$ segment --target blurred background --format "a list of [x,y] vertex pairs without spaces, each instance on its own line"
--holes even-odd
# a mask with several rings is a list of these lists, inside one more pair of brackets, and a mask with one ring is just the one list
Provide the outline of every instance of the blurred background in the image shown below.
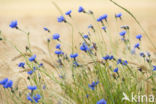
[[[3,35],[15,44],[16,44],[19,49],[24,50],[27,43],[26,36],[22,33],[16,30],[9,27],[10,22],[17,19],[19,27],[28,32],[30,32],[31,36],[31,41],[32,45],[37,46],[45,50],[46,50],[45,42],[48,37],[52,37],[43,30],[43,27],[47,27],[54,33],[59,32],[62,36],[65,41],[69,41],[70,35],[70,29],[64,24],[57,23],[57,17],[61,15],[53,5],[51,0],[0,0],[0,29]],[[96,18],[103,14],[107,13],[109,17],[108,21],[110,25],[114,29],[111,33],[118,37],[118,33],[121,31],[119,27],[122,25],[130,25],[131,31],[130,29],[132,40],[136,41],[134,37],[138,34],[142,34],[142,32],[132,18],[125,12],[107,0],[52,0],[59,5],[63,12],[65,12],[70,9],[72,9],[72,17],[74,21],[73,23],[77,25],[77,31],[87,32],[87,26],[95,22],[92,19],[86,15],[77,12],[79,5],[83,6],[87,10],[93,10]],[[149,34],[154,42],[156,38],[156,19],[155,21],[156,15],[156,0],[114,0],[132,12],[140,22]],[[8,77],[8,76],[12,78],[16,77],[19,71],[17,63],[21,61],[13,62],[12,59],[18,55],[17,51],[8,44],[4,42],[0,42],[0,78],[4,77]],[[123,13],[123,18],[121,22],[117,25],[114,17],[114,13]],[[144,45],[146,50],[154,51],[145,38],[144,41]],[[79,40],[77,37],[75,42]]]

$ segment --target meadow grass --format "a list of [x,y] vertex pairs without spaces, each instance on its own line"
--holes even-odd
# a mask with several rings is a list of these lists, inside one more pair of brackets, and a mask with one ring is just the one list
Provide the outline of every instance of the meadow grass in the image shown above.
[[[114,36],[113,31],[109,23],[109,18],[107,14],[103,14],[98,18],[94,13],[94,11],[88,10],[80,6],[78,9],[80,16],[87,15],[88,17],[93,19],[94,23],[88,25],[87,31],[82,31],[75,26],[72,11],[67,11],[65,14],[57,4],[53,2],[53,4],[57,9],[60,14],[57,19],[59,23],[63,24],[71,31],[70,38],[70,43],[60,37],[63,34],[54,33],[46,27],[43,28],[44,31],[51,35],[53,33],[52,38],[48,38],[45,44],[47,47],[47,52],[38,46],[34,47],[31,44],[30,37],[30,33],[25,31],[19,27],[17,21],[13,21],[10,23],[10,27],[26,35],[27,39],[27,44],[26,48],[24,52],[19,49],[9,40],[0,32],[0,40],[9,44],[16,49],[19,53],[19,55],[14,57],[12,61],[23,59],[17,66],[21,68],[20,73],[23,73],[24,76],[20,77],[17,81],[13,81],[9,79],[5,78],[0,81],[1,86],[0,87],[1,91],[0,92],[2,104],[33,104],[37,103],[42,104],[104,104],[115,104],[150,103],[151,100],[147,100],[150,95],[155,95],[155,74],[156,66],[153,65],[152,58],[152,53],[143,50],[142,38],[148,38],[155,50],[155,45],[150,39],[149,35],[147,34],[133,14],[126,9],[115,2],[111,0],[109,0],[116,5],[123,9],[134,18],[136,22],[141,28],[144,33],[136,36],[136,44],[132,44],[130,37],[131,34],[129,30],[132,28],[124,24],[120,27],[118,24],[123,21],[123,13],[114,14],[114,20],[120,30],[117,37]],[[147,99],[145,98],[139,101],[137,97],[137,101],[132,102],[131,95],[132,93],[136,95],[146,95]],[[33,49],[36,49],[43,52],[46,57],[39,59],[40,54],[35,54]],[[129,97],[131,101],[122,100],[125,94]],[[78,37],[80,41],[77,45],[74,40]]]

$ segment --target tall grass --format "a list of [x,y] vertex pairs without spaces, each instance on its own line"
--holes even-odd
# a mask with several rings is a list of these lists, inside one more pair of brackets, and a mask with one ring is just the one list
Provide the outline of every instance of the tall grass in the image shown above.
[[[25,32],[16,25],[10,26],[13,28],[22,32],[27,35],[28,44],[24,53],[20,50],[0,32],[0,40],[8,43],[18,51],[19,55],[14,57],[12,61],[23,59],[24,61],[18,65],[22,70],[18,73],[22,73],[23,77],[21,77],[16,81],[13,82],[13,86],[8,84],[8,80],[4,83],[4,80],[0,82],[1,86],[0,87],[0,95],[2,103],[7,104],[32,104],[36,103],[45,104],[104,104],[107,102],[107,104],[131,104],[131,101],[122,100],[123,96],[123,93],[130,97],[132,93],[138,95],[148,95],[155,94],[155,85],[156,87],[155,78],[156,72],[155,74],[156,66],[153,67],[152,57],[149,53],[143,52],[142,48],[141,39],[136,38],[136,43],[139,43],[139,47],[133,44],[131,44],[129,35],[132,33],[129,33],[129,26],[123,26],[119,32],[118,39],[114,39],[113,36],[112,31],[109,31],[109,22],[106,17],[96,17],[93,11],[89,11],[83,8],[84,7],[79,7],[80,16],[83,15],[87,15],[95,21],[95,25],[90,25],[87,35],[85,35],[80,31],[75,31],[76,30],[73,25],[69,20],[75,21],[71,16],[75,13],[72,13],[70,17],[69,15],[64,15],[64,13],[57,4],[53,3],[54,5],[63,17],[58,17],[58,22],[63,22],[66,26],[71,28],[71,39],[70,43],[71,47],[60,37],[57,36],[60,34],[54,34],[52,39],[47,39],[46,45],[48,50],[46,51],[38,47],[33,48],[29,39],[31,35],[29,32]],[[148,36],[136,18],[126,9],[115,2],[111,0],[109,0],[116,5],[123,9],[131,15],[136,21],[143,30],[146,36]],[[39,54],[36,56],[33,50],[36,48],[40,51],[44,51],[47,58],[38,58]],[[74,41],[75,33],[79,34],[81,39],[78,45]],[[113,18],[120,22],[123,17],[118,14]],[[56,45],[56,52],[50,50],[52,49],[51,45]],[[47,28],[43,28],[49,34],[53,33]],[[102,98],[106,102],[99,103]],[[106,25],[106,30],[100,28]],[[65,47],[70,47],[71,51],[67,48]],[[78,46],[81,48],[75,48]],[[138,101],[132,103],[138,103]],[[154,46],[152,42],[152,46]]]

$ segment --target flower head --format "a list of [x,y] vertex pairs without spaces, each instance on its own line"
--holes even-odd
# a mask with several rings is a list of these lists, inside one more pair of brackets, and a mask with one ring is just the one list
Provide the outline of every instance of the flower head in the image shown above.
[[114,69],[114,72],[118,73],[118,67]]
[[89,28],[93,28],[93,25],[91,24],[87,27]]
[[145,57],[145,55],[142,51],[140,54],[141,57]]
[[138,43],[137,42],[134,46],[134,48],[138,48],[139,50],[140,44]]
[[104,60],[108,60],[109,59],[109,55],[107,55],[103,57]]
[[89,88],[92,88],[90,89],[94,90],[96,86],[99,82],[100,81],[94,82],[94,81],[90,84],[88,84]]
[[5,88],[12,88],[13,84],[13,81],[12,80],[8,80],[3,86]]
[[75,54],[70,54],[71,59],[72,58],[74,58],[78,57],[78,53],[73,53]]
[[62,16],[61,16],[57,18],[57,21],[60,22],[66,22],[65,18]]
[[102,99],[100,100],[95,104],[106,104],[108,103],[104,100],[106,99]]
[[55,40],[59,40],[60,36],[60,34],[56,33],[54,34],[53,35],[53,39]]
[[115,14],[116,19],[117,18],[121,18],[122,14],[123,13],[117,13],[119,14]]
[[106,26],[104,26],[100,29],[104,29],[102,30],[106,31]]
[[119,33],[121,37],[122,36],[125,36],[126,32],[125,30]]
[[30,57],[29,60],[30,62],[35,61],[36,57],[36,55],[34,55]]
[[83,35],[83,38],[88,39],[90,37],[87,35]]
[[20,67],[24,68],[25,64],[24,62],[20,62],[18,65],[18,67]]
[[105,19],[106,20],[108,16],[109,15],[105,14],[101,16],[102,20]]
[[44,27],[43,29],[48,32],[50,32],[50,30],[48,28]]
[[28,86],[27,88],[32,91],[36,90],[37,88],[37,86]]
[[70,16],[72,12],[72,10],[68,10],[65,14],[65,15],[69,15]]
[[80,47],[81,50],[87,52],[89,50],[88,45],[84,42]]
[[139,34],[136,36],[136,40],[137,39],[141,40],[142,36],[143,35]]
[[55,54],[60,55],[64,53],[60,50],[56,50],[55,53]]
[[14,20],[13,22],[12,20],[9,26],[12,28],[17,28],[18,22],[17,24],[17,20]]
[[38,103],[41,98],[41,95],[37,94],[34,96],[33,97],[33,98],[36,104],[37,103]]
[[156,66],[153,66],[153,71],[156,71]]
[[4,85],[8,82],[8,78],[4,78],[4,79],[0,81],[1,86],[2,85]]
[[61,48],[61,44],[57,44],[56,47],[56,49],[61,49],[60,46]]
[[81,13],[81,12],[85,12],[84,8],[81,6],[79,6],[78,12]]

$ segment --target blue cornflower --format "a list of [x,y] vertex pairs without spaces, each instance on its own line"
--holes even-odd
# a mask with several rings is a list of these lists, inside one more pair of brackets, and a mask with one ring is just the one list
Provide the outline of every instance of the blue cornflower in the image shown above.
[[28,86],[27,88],[32,91],[36,90],[37,88],[37,86]]
[[99,82],[100,81],[94,82],[93,80],[92,84],[88,84],[89,88],[92,88],[90,89],[94,90],[96,86]]
[[117,64],[122,64],[122,60],[120,59],[118,59],[117,62]]
[[109,55],[107,55],[103,57],[104,60],[108,60],[109,59]]
[[83,38],[88,39],[90,37],[87,35],[83,35]]
[[33,101],[33,100],[31,96],[29,95],[27,95],[27,100],[31,101],[32,103]]
[[106,26],[104,26],[100,29],[103,29],[106,33]]
[[156,71],[156,66],[153,66],[153,71]]
[[72,10],[69,10],[64,14],[67,15],[71,16]]
[[40,63],[38,67],[39,67],[39,68],[43,66],[43,63]]
[[64,53],[60,50],[56,50],[55,53],[55,54],[59,55]]
[[110,57],[109,55],[109,60],[110,60],[114,59],[114,56],[112,54]]
[[116,19],[117,18],[121,18],[122,14],[123,13],[117,13],[119,14],[115,14]]
[[1,86],[2,85],[4,85],[8,82],[8,78],[4,78],[4,79],[0,81]]
[[36,57],[36,55],[34,55],[30,57],[29,60],[30,62],[35,61]]
[[114,72],[118,73],[118,67],[114,69]]
[[119,33],[121,37],[122,36],[125,36],[126,32],[125,30]]
[[53,39],[55,40],[59,40],[60,36],[60,34],[56,33],[54,34],[53,35]]
[[18,65],[18,67],[20,67],[24,68],[25,64],[24,62],[20,62]]
[[78,53],[73,53],[75,54],[70,54],[71,59],[72,58],[74,58],[78,57]]
[[27,72],[27,74],[32,75],[34,71],[31,70]]
[[80,5],[78,11],[79,13],[84,12],[85,14],[85,11],[83,7],[81,6]]
[[148,52],[146,53],[149,58],[150,56],[152,55]]
[[79,67],[80,66],[77,61],[74,61],[73,64],[74,67]]
[[137,42],[134,46],[134,48],[138,48],[139,49],[140,48],[140,44],[138,43]]
[[106,104],[108,103],[104,100],[106,99],[102,99],[100,100],[95,104]]
[[57,18],[57,21],[60,22],[66,22],[65,18],[62,16],[61,16]]
[[136,36],[136,40],[137,39],[141,40],[142,36],[143,35],[139,34]]
[[107,20],[108,15],[106,14],[105,14],[101,16],[102,20],[104,19]]
[[35,94],[37,95],[33,96],[33,98],[35,102],[35,103],[39,103],[37,102],[41,99],[41,95],[39,94]]
[[122,62],[122,65],[127,65],[128,63],[128,61],[126,60]]
[[13,84],[13,81],[11,80],[7,81],[3,86],[5,88],[12,88]]
[[102,22],[103,18],[102,20],[102,16],[101,16],[98,18],[97,19],[98,22]]
[[50,32],[50,30],[48,28],[44,27],[43,29],[48,32]]
[[61,48],[61,44],[57,44],[56,47],[56,49],[61,49],[60,46]]
[[12,28],[19,28],[17,26],[18,24],[16,19],[15,21],[11,21],[10,25],[8,25]]
[[140,54],[141,57],[145,57],[145,55],[142,51]]
[[87,52],[89,50],[88,45],[84,42],[80,47],[81,50]]

